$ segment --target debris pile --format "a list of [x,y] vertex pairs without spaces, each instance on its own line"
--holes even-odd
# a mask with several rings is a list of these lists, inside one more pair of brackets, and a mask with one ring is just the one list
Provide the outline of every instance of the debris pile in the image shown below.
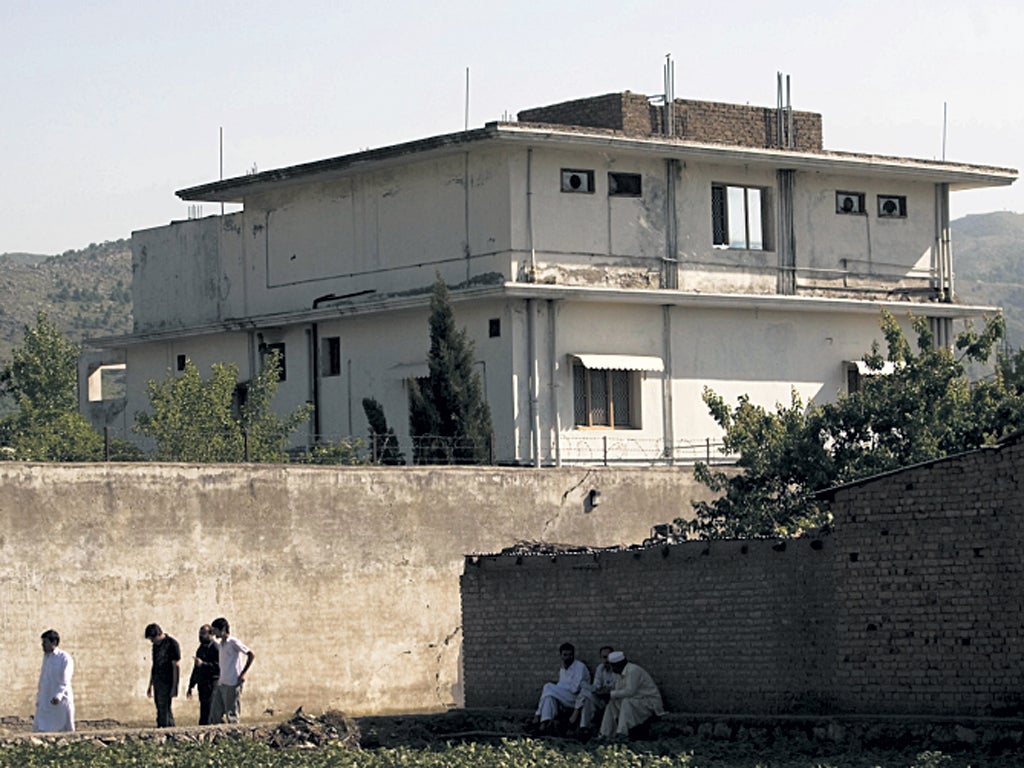
[[360,731],[354,720],[337,710],[329,710],[319,717],[313,717],[302,712],[301,706],[290,719],[277,727],[268,734],[267,741],[271,746],[280,748],[289,747],[304,749],[315,749],[333,743],[352,749],[358,749],[360,745]]

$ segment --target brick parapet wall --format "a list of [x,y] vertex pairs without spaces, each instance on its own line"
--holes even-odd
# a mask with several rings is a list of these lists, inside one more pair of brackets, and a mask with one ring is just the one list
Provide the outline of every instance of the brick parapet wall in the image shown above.
[[[674,135],[678,138],[699,142],[754,147],[776,147],[779,143],[776,109],[716,102],[677,99],[673,103]],[[664,134],[664,107],[650,103],[646,96],[626,91],[520,111],[517,118],[522,122],[597,128],[620,131],[627,135],[647,137]],[[801,151],[820,152],[823,148],[822,117],[817,113],[793,111],[794,148]]]
[[1000,450],[984,450],[891,475],[839,492],[834,507],[836,522],[836,621],[843,631],[837,636],[836,696],[847,711],[990,714],[1017,708],[1024,693],[1024,640],[1021,629],[1024,606],[1021,475],[1024,447],[1017,443]]
[[827,692],[830,647],[831,545],[828,538],[787,542],[782,548],[772,542],[690,542],[638,550],[556,556],[489,556],[467,559],[461,585],[467,706],[533,707],[542,683],[557,676],[558,645],[565,640],[576,643],[579,657],[593,668],[599,647],[609,643],[649,670],[661,686],[668,708],[684,711],[779,712],[815,707]]

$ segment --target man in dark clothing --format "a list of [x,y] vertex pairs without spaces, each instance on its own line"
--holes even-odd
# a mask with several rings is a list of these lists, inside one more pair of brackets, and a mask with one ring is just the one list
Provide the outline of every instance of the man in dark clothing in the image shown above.
[[146,695],[155,700],[157,715],[157,727],[171,727],[175,725],[171,705],[178,692],[179,676],[180,646],[174,638],[164,634],[159,625],[152,623],[145,628],[145,638],[152,642],[152,664],[150,680]]
[[200,706],[199,725],[206,725],[210,723],[210,710],[213,691],[219,681],[219,648],[213,637],[210,625],[204,624],[199,630],[199,645],[196,651],[194,665],[188,685],[187,698],[191,698],[194,687],[198,689]]

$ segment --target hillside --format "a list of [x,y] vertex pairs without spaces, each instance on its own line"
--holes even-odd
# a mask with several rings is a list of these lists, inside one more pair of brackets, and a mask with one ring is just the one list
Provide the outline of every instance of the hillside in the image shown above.
[[129,240],[120,240],[101,244],[91,244],[87,248],[54,256],[19,254],[0,254],[0,365],[7,363],[14,348],[20,345],[25,325],[33,325],[38,310],[45,310],[52,321],[64,330],[73,341],[80,342],[83,338],[124,334],[132,331],[131,254]]
[[1024,346],[1024,214],[1004,212],[966,216],[951,222],[956,292],[962,302],[1003,306],[1007,324],[1007,343],[1014,348]]
[[[18,253],[0,254],[0,365],[9,361],[12,349],[21,343],[24,326],[33,324],[37,310],[43,309],[76,343],[84,338],[126,334],[132,329],[131,274],[130,243],[126,240],[116,240],[53,256]],[[1012,347],[1024,346],[1024,214],[998,212],[963,217],[952,222],[956,288],[961,302],[1003,306],[1007,317],[1008,340]]]

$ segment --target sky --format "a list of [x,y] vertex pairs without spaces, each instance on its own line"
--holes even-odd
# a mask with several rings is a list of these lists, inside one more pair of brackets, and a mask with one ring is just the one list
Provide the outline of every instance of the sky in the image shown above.
[[[775,107],[777,72],[789,76],[793,108],[823,114],[825,148],[939,160],[944,156],[951,161],[1024,169],[1024,104],[1017,81],[1024,70],[1024,2],[945,0],[717,2],[682,0],[532,0],[358,1],[98,0],[0,0],[0,251],[57,254],[189,217],[189,207],[174,191],[220,178],[222,132],[225,179],[464,129],[467,115],[471,129],[535,106],[625,90],[652,95],[663,93],[663,65],[669,53],[675,63],[676,97]],[[952,217],[1002,210],[1024,212],[1024,181],[1009,187],[952,193]],[[219,213],[219,204],[205,204],[203,214]]]

